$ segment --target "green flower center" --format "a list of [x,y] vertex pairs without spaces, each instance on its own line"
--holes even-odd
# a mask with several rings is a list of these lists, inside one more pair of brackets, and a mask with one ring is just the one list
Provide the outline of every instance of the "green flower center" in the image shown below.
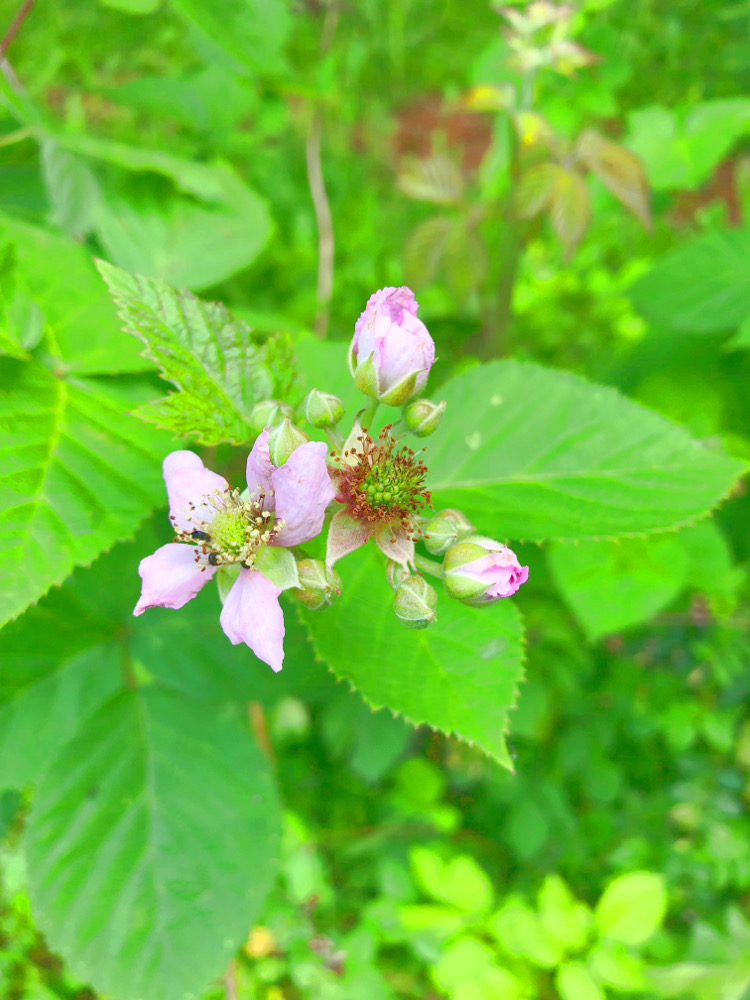
[[214,566],[223,566],[237,564],[250,568],[261,549],[270,543],[283,525],[283,520],[275,520],[273,513],[265,509],[265,497],[262,493],[244,498],[238,489],[227,489],[202,498],[202,504],[214,510],[214,515],[207,520],[197,515],[198,508],[192,510],[190,517],[191,529],[187,531],[175,528],[177,540],[197,544],[196,560]]

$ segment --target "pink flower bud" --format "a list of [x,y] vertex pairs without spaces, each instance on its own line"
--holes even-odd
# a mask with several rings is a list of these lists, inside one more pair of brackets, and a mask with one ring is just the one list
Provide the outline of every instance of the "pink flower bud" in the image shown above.
[[406,287],[388,287],[377,292],[371,296],[364,311],[357,322],[349,353],[350,370],[360,391],[389,405],[400,406],[415,395],[425,382],[435,358],[434,342],[423,323],[416,316],[418,307],[412,291]]
[[522,567],[513,551],[506,546],[484,536],[474,535],[450,547],[444,559],[444,582],[447,593],[453,598],[472,605],[481,605],[513,595],[528,578],[528,567]]

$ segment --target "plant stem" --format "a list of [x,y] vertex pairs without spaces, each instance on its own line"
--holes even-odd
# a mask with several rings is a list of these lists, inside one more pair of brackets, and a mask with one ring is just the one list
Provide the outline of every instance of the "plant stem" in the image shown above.
[[368,404],[362,419],[362,424],[363,430],[369,431],[371,429],[373,421],[379,405],[379,401],[376,399],[372,399]]
[[17,13],[7,31],[0,42],[0,59],[4,57],[9,47],[30,11],[34,4],[34,0],[26,0]]
[[419,570],[442,579],[444,575],[443,566],[428,558],[415,553],[414,561]]
[[324,432],[334,450],[340,452],[343,446],[343,435],[335,428],[323,428]]

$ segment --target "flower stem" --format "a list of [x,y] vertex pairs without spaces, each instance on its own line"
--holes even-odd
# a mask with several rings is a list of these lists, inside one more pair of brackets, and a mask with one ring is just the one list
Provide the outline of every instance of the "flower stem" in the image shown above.
[[368,405],[363,416],[362,423],[363,430],[369,431],[371,430],[373,421],[379,405],[379,401],[376,399],[372,399]]
[[442,565],[437,563],[432,560],[418,554],[415,554],[414,559],[415,564],[419,570],[442,579],[444,575],[444,573]]
[[334,450],[340,452],[343,446],[344,440],[342,434],[335,428],[323,428],[325,434]]

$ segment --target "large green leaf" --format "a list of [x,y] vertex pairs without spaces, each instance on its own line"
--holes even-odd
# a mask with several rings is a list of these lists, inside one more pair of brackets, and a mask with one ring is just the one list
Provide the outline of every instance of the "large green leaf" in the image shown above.
[[0,245],[9,244],[16,262],[13,277],[14,282],[40,310],[47,328],[53,333],[67,370],[80,374],[142,371],[152,366],[138,354],[138,346],[118,330],[115,311],[97,274],[90,255],[82,246],[55,232],[0,214]]
[[551,570],[557,587],[583,627],[588,637],[594,641],[602,636],[639,623],[651,617],[677,596],[687,580],[689,560],[686,548],[679,536],[670,534],[617,541],[582,541],[575,545],[558,543],[551,548],[548,555]]
[[140,521],[164,497],[159,464],[170,445],[165,436],[129,417],[126,413],[149,395],[143,385],[77,378],[33,360],[26,363],[0,359],[0,516],[4,524],[0,540],[3,575],[0,585],[0,625],[45,593],[51,585],[61,583],[76,564],[91,562],[102,550],[133,534]]
[[423,631],[409,631],[399,623],[392,611],[392,593],[385,580],[382,558],[370,542],[367,548],[348,557],[337,566],[342,578],[342,597],[324,614],[306,611],[304,615],[316,652],[337,675],[350,681],[374,707],[386,706],[417,725],[425,724],[475,744],[509,768],[512,764],[505,744],[509,709],[514,705],[523,671],[522,628],[519,612],[512,601],[503,601],[483,609],[470,609],[443,597],[438,604],[436,624]]
[[308,700],[319,699],[334,683],[327,672],[313,662],[312,650],[293,614],[286,613],[286,661],[282,675],[275,675],[243,645],[232,646],[219,626],[220,606],[215,586],[210,584],[183,610],[154,609],[136,618],[131,614],[140,590],[139,561],[173,536],[165,514],[146,523],[132,541],[119,545],[88,568],[78,568],[61,588],[56,588],[0,633],[0,789],[37,782],[54,756],[75,731],[78,725],[123,683],[125,664],[135,675],[190,697],[244,705],[253,700],[270,706],[291,692]]
[[702,334],[733,330],[750,316],[750,229],[738,230],[718,230],[710,232],[675,250],[656,262],[654,268],[635,283],[630,293],[636,307],[655,323],[688,333]]
[[215,703],[196,701],[152,685],[118,694],[89,719],[59,755],[38,790],[26,833],[33,915],[53,948],[63,956],[74,975],[123,1000],[169,1000],[186,994],[199,995],[222,970],[244,940],[271,885],[277,860],[280,822],[279,807],[268,763],[234,713],[216,711]]
[[574,375],[507,360],[472,369],[449,381],[441,392],[449,404],[441,430],[429,442],[425,458],[430,470],[429,482],[436,506],[460,507],[484,533],[501,538],[530,539],[620,537],[669,529],[707,514],[727,493],[746,466],[719,451],[706,448],[668,420],[620,396],[615,390],[590,384]]
[[247,421],[254,404],[264,398],[285,396],[292,380],[290,349],[285,338],[254,334],[248,324],[233,317],[223,305],[201,300],[188,292],[179,292],[160,280],[131,274],[100,260],[99,269],[115,301],[125,330],[147,344],[146,354],[158,364],[165,378],[181,390],[136,411],[140,417],[179,434],[189,434],[210,445],[225,441],[240,443],[254,436]]

